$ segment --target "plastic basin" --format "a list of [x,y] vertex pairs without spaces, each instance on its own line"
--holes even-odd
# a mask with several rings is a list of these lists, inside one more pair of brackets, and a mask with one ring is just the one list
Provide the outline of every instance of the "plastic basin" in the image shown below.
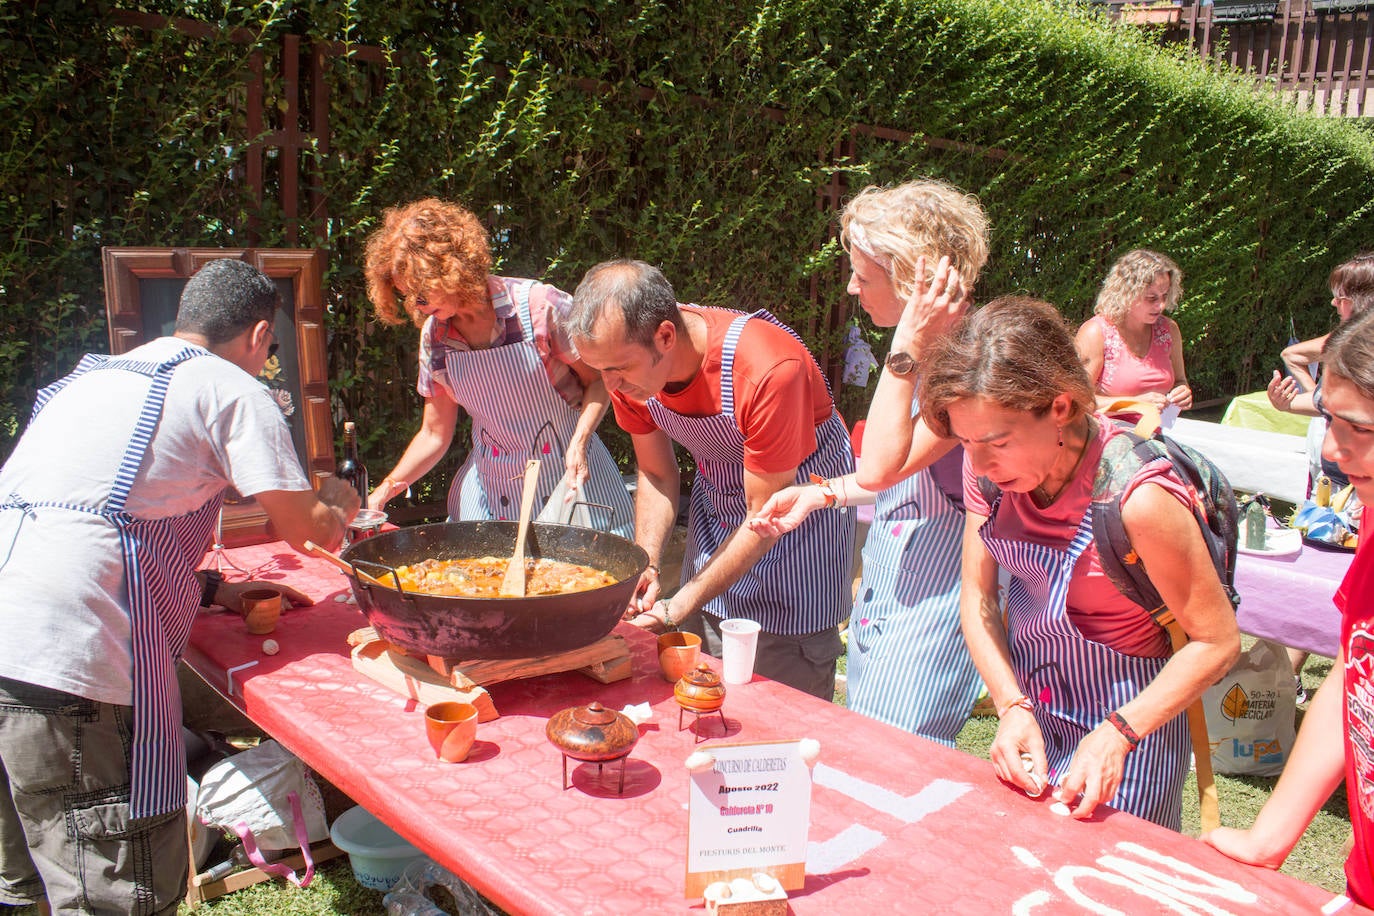
[[358,882],[365,887],[383,891],[390,890],[406,867],[413,861],[424,858],[424,854],[396,833],[361,806],[356,806],[340,814],[331,827],[330,836],[333,844],[348,854],[353,872]]

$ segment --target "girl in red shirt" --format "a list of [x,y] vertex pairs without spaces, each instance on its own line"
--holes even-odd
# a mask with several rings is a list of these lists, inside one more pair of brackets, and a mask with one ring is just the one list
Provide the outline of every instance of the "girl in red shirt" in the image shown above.
[[[1343,777],[1346,781],[1354,843],[1346,864],[1347,892],[1356,903],[1374,907],[1374,736],[1374,564],[1374,552],[1362,539],[1355,559],[1334,599],[1343,616],[1341,647],[1333,669],[1311,703],[1290,758],[1273,793],[1248,831],[1222,827],[1203,836],[1203,841],[1238,861],[1278,869],[1318,810]],[[1321,353],[1325,372],[1321,407],[1327,421],[1322,457],[1340,465],[1366,506],[1374,497],[1374,312],[1368,311],[1342,324],[1328,339]]]

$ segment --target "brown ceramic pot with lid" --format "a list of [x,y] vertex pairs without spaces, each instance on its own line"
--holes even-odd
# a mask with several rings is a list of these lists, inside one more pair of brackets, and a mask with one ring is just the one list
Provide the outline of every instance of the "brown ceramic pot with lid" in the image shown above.
[[680,706],[700,712],[714,712],[722,706],[726,690],[719,675],[710,668],[705,662],[684,675],[676,684],[674,690],[675,699]]
[[556,713],[546,724],[546,734],[549,740],[567,756],[581,761],[596,762],[612,761],[627,756],[639,738],[638,729],[628,717],[621,713],[605,708],[600,702],[594,701],[587,706],[569,708]]

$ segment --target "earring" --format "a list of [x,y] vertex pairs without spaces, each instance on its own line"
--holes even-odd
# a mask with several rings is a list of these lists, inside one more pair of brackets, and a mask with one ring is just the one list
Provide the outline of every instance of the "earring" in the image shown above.
[[1063,426],[1057,428],[1058,442],[1058,446],[1062,448],[1064,446],[1063,431]]

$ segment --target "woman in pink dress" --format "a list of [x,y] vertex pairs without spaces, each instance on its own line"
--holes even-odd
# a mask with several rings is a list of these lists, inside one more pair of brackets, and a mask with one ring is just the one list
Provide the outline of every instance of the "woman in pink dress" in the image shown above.
[[1079,328],[1075,345],[1096,391],[1098,408],[1106,408],[1113,402],[1124,399],[1147,401],[1161,410],[1172,403],[1182,410],[1191,408],[1193,396],[1186,379],[1180,331],[1176,323],[1164,314],[1175,306],[1181,294],[1182,271],[1168,256],[1139,248],[1122,256],[1111,268],[1096,301],[1095,314]]

